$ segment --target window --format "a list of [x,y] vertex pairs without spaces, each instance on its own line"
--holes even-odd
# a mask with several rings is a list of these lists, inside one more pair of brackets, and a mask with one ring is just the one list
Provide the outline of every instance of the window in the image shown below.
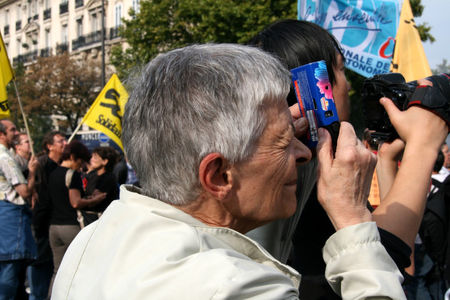
[[77,20],[77,37],[79,37],[83,35],[83,25],[82,18],[78,19]]
[[17,39],[16,42],[17,42],[16,45],[16,53],[19,55],[21,55],[21,47],[22,47],[21,43],[21,39]]
[[32,47],[30,48],[34,51],[37,51],[38,47],[38,41],[37,32],[35,32],[28,36],[27,37],[27,43]]
[[16,17],[17,21],[20,21],[22,16],[21,15],[21,6],[20,3],[17,7],[16,13]]
[[136,14],[140,12],[140,0],[133,0],[132,3],[132,7],[134,11]]
[[62,26],[61,36],[61,40],[62,44],[67,44],[68,40],[67,31],[67,24],[66,24]]
[[27,9],[28,15],[27,13],[28,18],[31,18],[32,16],[32,1],[29,0],[28,3]]
[[31,12],[32,10],[32,16],[34,16],[38,14],[38,1],[36,0],[32,0],[32,4],[31,2],[32,7]]
[[5,26],[9,24],[9,10],[5,10],[4,17],[4,24]]
[[49,28],[45,30],[45,48],[50,48],[50,28]]
[[122,4],[117,4],[115,7],[115,27],[118,27],[122,25]]
[[96,32],[97,31],[99,27],[98,25],[98,21],[97,14],[95,13],[93,14],[91,14],[91,30],[92,32]]

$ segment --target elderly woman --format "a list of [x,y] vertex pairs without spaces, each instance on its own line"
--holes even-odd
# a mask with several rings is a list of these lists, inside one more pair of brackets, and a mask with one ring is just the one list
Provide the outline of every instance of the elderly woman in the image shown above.
[[[273,220],[289,217],[296,209],[297,164],[308,161],[312,154],[295,136],[301,124],[293,121],[286,102],[290,84],[289,72],[274,57],[258,49],[244,46],[206,44],[177,49],[157,57],[146,66],[132,93],[125,110],[123,140],[128,158],[141,180],[142,189],[126,186],[121,187],[120,199],[111,203],[100,220],[81,231],[68,250],[57,276],[52,299],[286,299],[297,299],[300,278],[297,272],[273,258],[257,243],[242,234]],[[394,299],[404,299],[400,273],[380,243],[376,225],[365,205],[365,198],[372,178],[360,175],[374,168],[375,158],[359,141],[349,123],[342,123],[335,159],[332,153],[331,137],[326,131],[320,130],[319,157],[319,198],[337,230],[325,247],[324,256],[330,267],[327,276],[331,283],[341,291],[344,298],[358,299],[357,295]]]

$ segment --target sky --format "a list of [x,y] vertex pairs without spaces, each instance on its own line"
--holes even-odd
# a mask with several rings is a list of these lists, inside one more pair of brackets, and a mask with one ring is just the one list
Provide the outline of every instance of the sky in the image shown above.
[[431,27],[430,33],[435,37],[436,41],[432,43],[428,41],[423,43],[424,49],[431,69],[435,69],[437,65],[442,63],[443,59],[447,59],[448,64],[450,64],[450,17],[449,19],[450,11],[450,0],[421,0],[422,5],[425,7],[422,16],[415,18],[415,23],[419,25],[425,22]]

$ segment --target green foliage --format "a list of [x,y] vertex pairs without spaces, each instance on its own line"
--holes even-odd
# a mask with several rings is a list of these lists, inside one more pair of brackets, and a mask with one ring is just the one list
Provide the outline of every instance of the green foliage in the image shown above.
[[131,12],[132,19],[124,20],[124,26],[121,31],[121,35],[127,40],[130,48],[122,49],[120,45],[112,50],[112,62],[118,71],[119,77],[124,78],[131,68],[147,62],[159,53],[191,44],[212,42],[221,43],[243,43],[247,41],[266,26],[279,19],[296,18],[296,0],[281,0],[277,1],[263,0],[242,1],[236,0],[225,0],[221,1],[213,0],[143,0],[141,4],[140,13]]
[[[431,28],[425,21],[425,23],[418,25],[416,24],[417,29],[419,33],[420,37],[422,41],[427,41],[434,42],[435,40],[434,36],[430,33]],[[412,11],[414,17],[420,17],[422,14],[424,10],[424,6],[421,4],[421,0],[410,0],[410,3]]]
[[[96,97],[100,86],[100,65],[96,62],[85,60],[77,60],[66,54],[52,56],[45,58],[40,57],[37,61],[25,69],[20,65],[15,69],[16,84],[27,120],[35,150],[39,149],[44,134],[52,129],[52,116],[58,116],[62,117],[58,124],[61,131],[73,131],[78,124],[78,120],[84,115]],[[25,128],[16,93],[12,85],[8,94],[8,100],[11,111],[11,120],[16,123],[19,128]]]
[[421,0],[409,0],[410,2],[412,12],[414,17],[420,17],[422,15],[424,8],[425,7],[421,4]]

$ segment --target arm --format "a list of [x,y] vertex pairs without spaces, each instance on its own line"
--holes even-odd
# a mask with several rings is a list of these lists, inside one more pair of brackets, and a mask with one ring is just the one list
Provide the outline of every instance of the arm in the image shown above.
[[28,181],[27,184],[19,184],[15,186],[14,187],[17,192],[23,199],[27,199],[31,198],[32,195],[34,190],[35,182],[35,176],[38,165],[38,163],[37,159],[33,156],[32,156],[28,164],[29,173],[28,177]]
[[391,187],[382,200],[382,204],[373,213],[373,217],[378,226],[396,235],[404,241],[412,248],[420,225],[424,209],[426,197],[429,187],[431,172],[441,145],[448,133],[448,128],[444,121],[433,113],[419,107],[414,106],[405,111],[399,111],[395,105],[388,98],[382,98],[380,102],[385,108],[393,125],[396,129],[400,137],[406,144],[401,165]]
[[81,209],[87,207],[93,206],[99,203],[106,198],[106,193],[94,192],[91,197],[87,198],[82,198],[79,190],[77,189],[69,189],[69,199],[72,207],[76,209]]
[[337,232],[330,237],[324,248],[323,254],[326,265],[326,278],[334,290],[345,299],[366,299],[372,297],[379,299],[405,299],[404,293],[401,286],[402,277],[398,269],[380,242],[379,234],[375,223],[371,222],[372,216],[366,206],[371,180],[376,161],[375,155],[358,140],[350,123],[342,122],[335,155],[333,158],[331,136],[323,129],[319,129],[319,143],[317,148],[318,158],[318,200],[324,208]]
[[381,202],[380,205],[384,205],[387,204],[383,200],[392,186],[396,175],[398,171],[398,162],[399,162],[405,146],[405,143],[401,139],[397,139],[391,142],[386,142],[382,144],[379,148],[378,155],[378,159],[376,167]]

